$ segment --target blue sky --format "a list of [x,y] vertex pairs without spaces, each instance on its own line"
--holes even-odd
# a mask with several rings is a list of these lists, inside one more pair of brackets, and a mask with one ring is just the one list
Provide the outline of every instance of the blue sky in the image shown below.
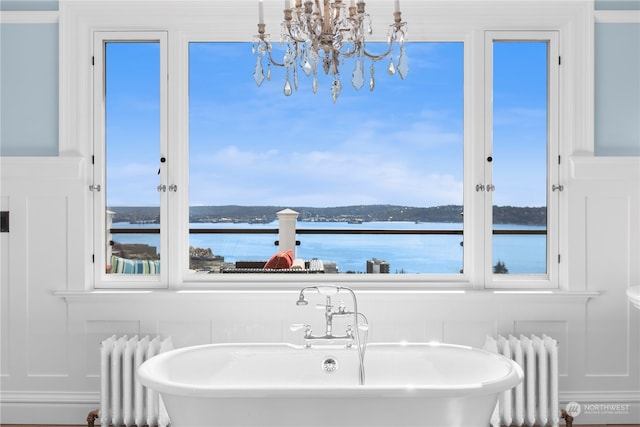
[[[343,90],[336,104],[330,100],[331,78],[321,78],[317,95],[311,92],[311,79],[299,73],[300,88],[290,97],[283,96],[284,70],[273,67],[273,78],[258,89],[252,75],[256,60],[248,43],[191,43],[190,48],[190,205],[247,205],[334,206],[358,204],[394,204],[418,206],[462,204],[463,156],[463,43],[408,43],[407,48],[410,70],[406,80],[386,74],[388,59],[378,62],[375,69],[376,87],[371,93],[367,85],[357,92],[350,84],[353,64],[347,63],[341,67]],[[157,205],[158,135],[158,48],[152,44],[113,44],[107,54],[107,87],[108,205]],[[517,44],[503,43],[496,51],[494,170],[496,190],[493,203],[526,206],[545,205],[544,167],[546,52],[542,43]],[[369,80],[369,60],[365,64],[365,80]],[[540,167],[531,167],[533,161],[540,162]],[[371,50],[384,49],[374,45]]]

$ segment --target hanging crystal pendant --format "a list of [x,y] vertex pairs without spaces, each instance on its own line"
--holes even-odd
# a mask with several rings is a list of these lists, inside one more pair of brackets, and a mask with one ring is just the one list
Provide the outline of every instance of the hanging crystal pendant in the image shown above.
[[271,72],[270,61],[268,64],[268,68],[266,77],[270,82],[271,78]]
[[341,91],[342,87],[341,83],[339,79],[335,79],[332,85],[331,92],[332,90],[332,97],[333,103],[337,103],[336,102]]
[[286,81],[283,90],[285,96],[291,96],[293,91],[292,88],[292,87],[289,81],[289,75],[287,72]]
[[395,75],[395,67],[393,63],[393,58],[390,59],[389,65],[387,69],[388,74],[392,76]]
[[284,57],[284,64],[287,69],[291,69],[295,64],[295,55],[290,45],[288,45]]
[[364,84],[364,73],[361,60],[356,60],[355,67],[352,77],[352,83],[355,89],[357,90],[361,89]]
[[308,59],[306,60],[305,60],[303,65],[302,68],[306,76],[310,76],[313,70],[312,66]]
[[262,64],[262,57],[258,55],[256,65],[253,75],[258,87],[260,87],[263,82],[265,77],[264,76]]
[[400,56],[398,62],[398,67],[397,67],[400,78],[404,80],[407,75],[409,71],[408,63],[405,52],[405,48],[403,44],[400,49]]
[[314,75],[312,83],[312,90],[314,94],[317,93],[318,86],[318,82],[317,75]]
[[373,64],[372,63],[370,70],[371,75],[369,83],[370,91],[373,91],[375,87],[374,71],[375,69]]
[[298,75],[297,70],[294,66],[293,73],[293,77],[294,85],[293,85],[296,91],[298,90]]

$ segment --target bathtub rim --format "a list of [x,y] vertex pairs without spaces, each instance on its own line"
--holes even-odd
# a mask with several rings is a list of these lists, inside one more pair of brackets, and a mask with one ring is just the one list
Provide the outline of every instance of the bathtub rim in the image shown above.
[[[463,345],[434,342],[425,343],[411,342],[381,342],[369,343],[367,347],[444,347],[476,352],[509,365],[509,370],[504,376],[484,382],[458,385],[434,386],[412,384],[386,385],[356,385],[351,386],[303,385],[270,385],[266,386],[228,385],[220,386],[188,384],[154,377],[153,368],[164,360],[186,353],[213,347],[217,348],[232,347],[243,348],[282,347],[305,351],[305,346],[283,342],[275,343],[260,342],[262,343],[219,343],[198,345],[180,348],[159,354],[146,361],[137,369],[136,376],[143,385],[162,394],[208,398],[212,397],[225,398],[267,398],[271,397],[310,398],[320,399],[324,398],[359,397],[379,397],[412,398],[429,396],[434,397],[465,397],[475,395],[495,394],[513,388],[522,382],[524,375],[522,368],[514,361],[504,356],[481,349]],[[330,350],[344,347],[344,345],[313,345],[314,350]]]

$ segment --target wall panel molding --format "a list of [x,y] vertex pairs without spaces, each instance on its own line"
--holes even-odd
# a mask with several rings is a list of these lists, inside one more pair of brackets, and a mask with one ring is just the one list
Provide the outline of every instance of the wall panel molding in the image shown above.
[[59,13],[56,11],[11,11],[3,10],[0,14],[0,24],[57,24],[59,20]]
[[84,175],[84,169],[86,165],[85,159],[80,157],[0,157],[0,176],[2,179],[2,194],[5,195],[11,193],[11,187],[25,181],[35,182],[44,186],[50,183],[54,183],[59,180],[82,179]]
[[25,289],[28,296],[27,303],[27,346],[28,376],[63,376],[68,374],[67,307],[46,290],[66,289],[68,281],[68,267],[67,262],[69,250],[67,236],[69,236],[70,214],[68,207],[68,198],[63,195],[51,194],[52,195],[28,197],[26,206],[27,224],[26,236],[27,254],[25,267],[27,271]]
[[626,185],[632,188],[640,186],[640,157],[596,157],[588,155],[577,155],[570,158],[570,162],[571,178],[575,180],[604,181],[620,180],[626,182]]
[[617,24],[624,23],[640,23],[640,11],[636,10],[598,10],[594,12],[594,19],[596,24],[607,23]]

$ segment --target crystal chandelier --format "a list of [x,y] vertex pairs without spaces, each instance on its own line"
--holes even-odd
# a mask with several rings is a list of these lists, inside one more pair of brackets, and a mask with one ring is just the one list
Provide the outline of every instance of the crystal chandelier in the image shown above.
[[346,58],[355,58],[355,67],[352,73],[351,83],[357,91],[365,85],[365,58],[371,59],[369,88],[372,92],[375,86],[374,67],[376,62],[391,55],[395,43],[399,43],[400,51],[397,63],[394,64],[392,55],[387,70],[390,75],[398,74],[403,80],[409,71],[404,46],[407,30],[406,22],[402,22],[399,1],[395,0],[394,23],[389,26],[386,52],[379,54],[372,54],[367,51],[365,43],[365,35],[372,35],[371,18],[365,11],[365,2],[361,0],[350,0],[349,7],[341,0],[324,0],[323,7],[320,0],[295,0],[293,9],[290,0],[285,0],[284,19],[281,26],[281,44],[286,44],[285,53],[282,62],[276,61],[272,55],[272,47],[269,34],[265,34],[263,0],[259,0],[259,12],[258,35],[254,36],[253,53],[257,58],[254,76],[257,85],[261,86],[265,78],[262,58],[267,57],[267,66],[266,79],[271,80],[271,65],[286,68],[286,78],[283,91],[286,96],[291,96],[294,89],[298,90],[298,72],[300,68],[307,77],[313,77],[312,89],[315,94],[318,88],[317,68],[320,63],[324,73],[333,77],[331,89],[334,104],[343,88],[340,78],[340,68]]

